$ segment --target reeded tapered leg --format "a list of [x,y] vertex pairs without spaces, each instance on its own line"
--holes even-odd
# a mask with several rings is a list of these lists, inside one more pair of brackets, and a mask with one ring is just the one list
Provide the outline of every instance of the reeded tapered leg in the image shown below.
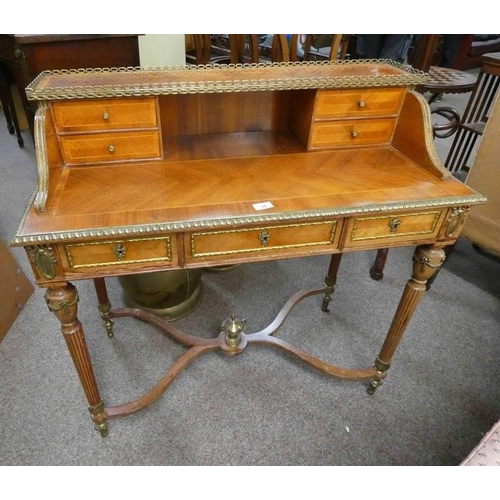
[[369,394],[373,394],[378,386],[381,385],[385,373],[389,368],[394,354],[405,330],[411,318],[426,290],[426,283],[437,271],[445,260],[445,253],[442,248],[432,245],[424,245],[417,247],[413,259],[413,271],[411,279],[408,281],[382,348],[375,362],[375,368],[380,376],[372,380],[368,389]]
[[332,295],[334,292],[338,272],[340,264],[342,257],[342,253],[332,255],[327,275],[325,279],[326,288],[325,293],[323,299],[321,308],[323,312],[329,312],[328,306],[332,299]]
[[110,339],[114,336],[113,327],[114,323],[109,317],[109,313],[111,309],[111,305],[108,296],[105,282],[104,278],[96,278],[93,280],[97,295],[99,304],[99,311],[104,323],[107,335]]
[[379,249],[376,256],[375,260],[370,270],[370,275],[372,279],[378,281],[382,279],[388,253],[388,249],[386,248],[384,249]]
[[104,410],[104,406],[99,393],[83,331],[81,324],[77,317],[77,311],[78,295],[75,287],[70,282],[60,287],[47,289],[45,297],[49,310],[52,311],[62,324],[61,330],[79,377],[89,405],[89,408],[95,428],[99,431],[102,437],[107,436],[108,432],[107,425],[103,415]]

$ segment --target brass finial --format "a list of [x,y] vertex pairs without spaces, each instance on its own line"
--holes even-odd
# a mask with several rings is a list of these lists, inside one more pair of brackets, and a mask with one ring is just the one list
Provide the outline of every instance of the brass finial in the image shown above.
[[228,320],[227,318],[221,325],[221,329],[225,334],[225,341],[228,346],[235,347],[240,343],[241,339],[241,333],[243,330],[246,323],[246,319],[239,320],[233,313]]

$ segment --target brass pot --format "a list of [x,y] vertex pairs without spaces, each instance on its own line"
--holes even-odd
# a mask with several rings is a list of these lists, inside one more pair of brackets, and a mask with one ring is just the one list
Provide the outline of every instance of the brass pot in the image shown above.
[[123,303],[130,308],[138,308],[157,315],[168,321],[174,321],[186,316],[195,310],[202,298],[202,269],[190,269],[188,270],[177,270],[122,276],[117,278],[123,290]]

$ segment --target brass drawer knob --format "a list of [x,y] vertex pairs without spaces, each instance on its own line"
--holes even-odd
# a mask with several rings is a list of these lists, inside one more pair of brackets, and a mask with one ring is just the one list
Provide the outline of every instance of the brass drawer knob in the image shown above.
[[109,113],[105,112],[104,112],[102,116],[103,120],[109,120],[110,116]]
[[358,131],[354,130],[352,131],[351,132],[351,136],[354,138],[358,137]]
[[113,248],[113,251],[116,255],[120,261],[124,259],[126,255],[127,249],[125,246],[120,243],[116,243]]
[[358,103],[358,105],[360,108],[364,108],[366,106],[366,102],[364,100],[360,100]]
[[390,232],[393,233],[397,232],[398,229],[401,223],[401,222],[398,217],[394,217],[389,223]]
[[115,152],[115,148],[114,145],[109,145],[108,149],[110,153],[114,153]]
[[271,237],[270,233],[266,230],[264,230],[264,229],[260,231],[259,236],[258,236],[262,246],[267,246],[269,242]]

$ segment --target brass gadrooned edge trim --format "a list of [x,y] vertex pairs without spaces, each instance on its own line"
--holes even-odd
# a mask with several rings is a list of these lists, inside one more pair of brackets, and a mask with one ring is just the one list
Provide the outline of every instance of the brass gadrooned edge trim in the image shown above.
[[[371,87],[390,86],[411,86],[424,84],[427,78],[426,74],[409,66],[389,60],[360,60],[342,61],[318,61],[250,64],[189,66],[139,67],[105,68],[44,71],[26,88],[26,95],[29,100],[50,100],[119,97],[131,96],[135,97],[174,94],[234,92],[280,90]],[[393,75],[378,75],[356,76],[348,75],[335,77],[285,78],[265,78],[251,79],[251,72],[246,79],[233,80],[226,78],[222,80],[189,81],[189,72],[219,71],[257,69],[265,72],[280,67],[302,67],[332,65],[359,65],[361,64],[383,64],[395,67],[404,72]],[[166,73],[166,78],[171,71],[186,71],[188,80],[184,82],[168,82],[157,84],[106,85],[86,86],[48,87],[39,88],[41,81],[46,77],[52,75],[104,74],[121,73]]]
[[[287,213],[262,214],[227,218],[201,220],[179,221],[131,226],[109,227],[71,231],[59,231],[51,233],[41,233],[23,236],[19,235],[22,224],[10,244],[14,246],[47,242],[63,242],[67,240],[75,241],[80,239],[99,238],[122,238],[131,236],[152,234],[169,231],[180,231],[218,228],[260,223],[298,221],[305,219],[310,219],[332,217],[342,217],[361,214],[398,211],[437,207],[465,206],[484,203],[488,201],[486,197],[477,193],[469,196],[405,202],[386,204],[376,204],[359,207],[350,207],[328,208]],[[23,218],[24,222],[29,210],[29,206]]]

